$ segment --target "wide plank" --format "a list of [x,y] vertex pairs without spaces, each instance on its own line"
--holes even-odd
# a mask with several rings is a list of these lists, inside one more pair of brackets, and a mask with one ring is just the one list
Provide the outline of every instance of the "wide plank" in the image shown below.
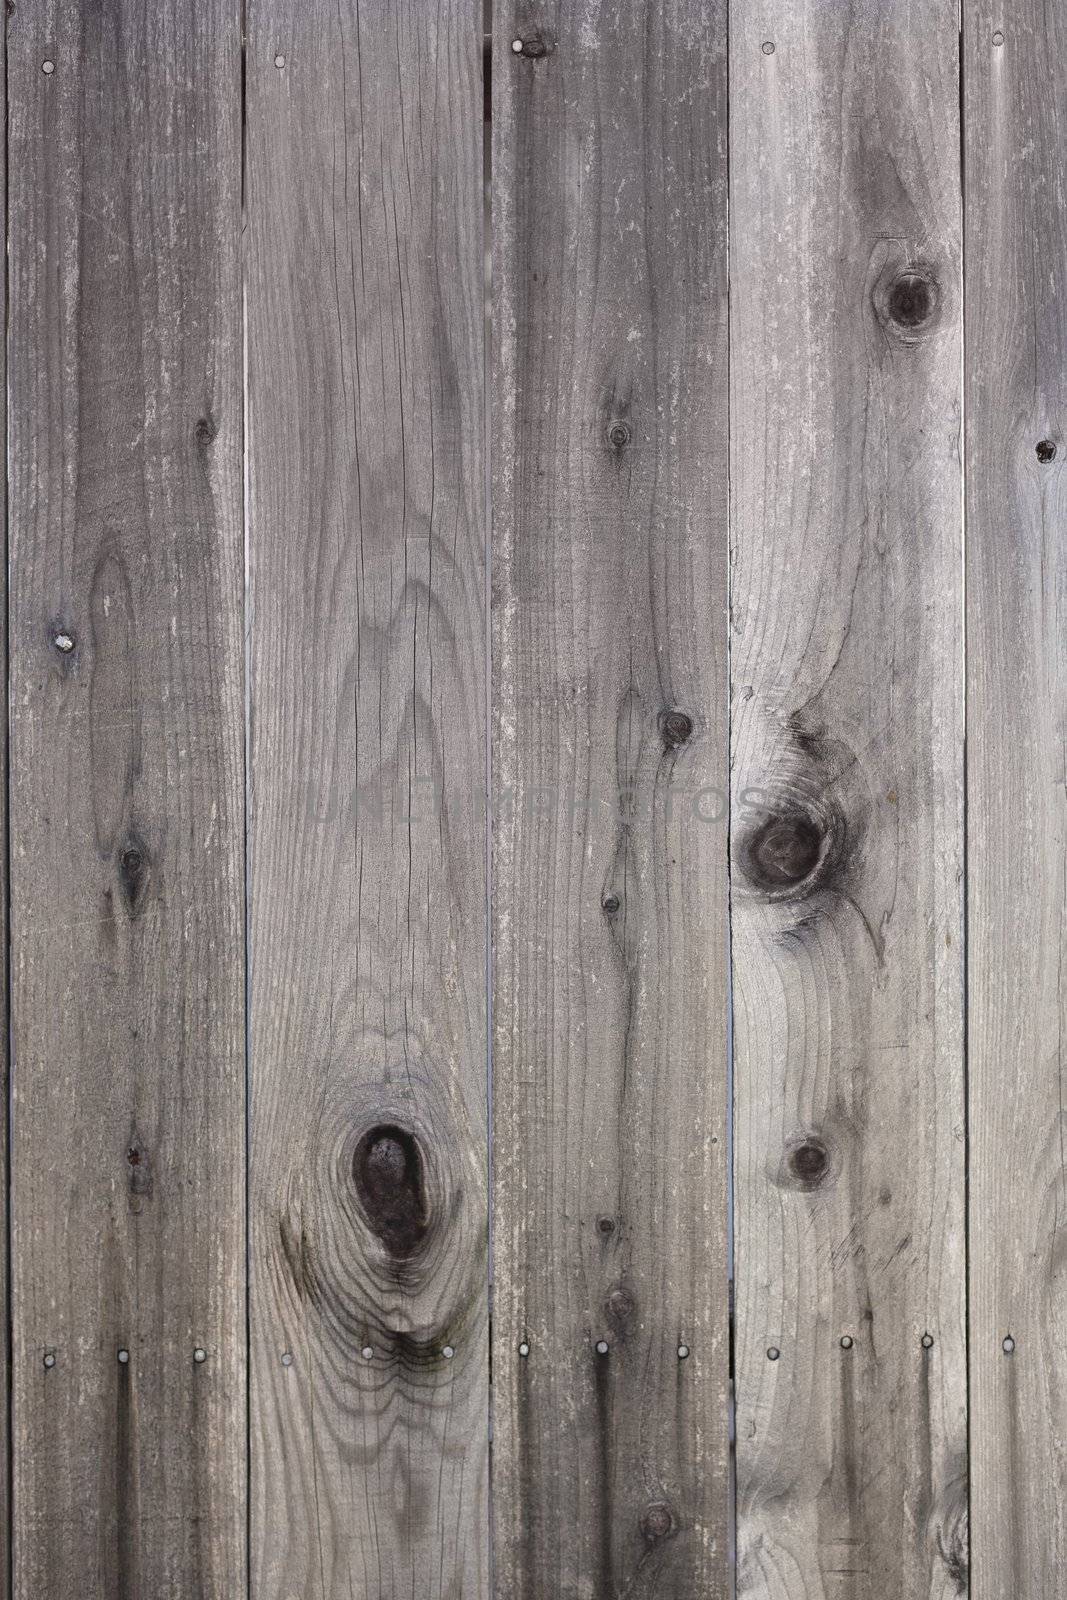
[[726,827],[726,6],[718,0],[520,5],[498,0],[494,20],[493,125],[494,419],[493,674],[494,974],[494,1507],[496,1591],[501,1600],[614,1595],[699,1600],[728,1593],[728,1389]]
[[1062,1592],[1067,1561],[1067,1179],[1064,1101],[1067,933],[1067,793],[1063,763],[1067,731],[1067,234],[1063,173],[1067,146],[1067,18],[1056,5],[1024,0],[1006,9],[984,0],[969,0],[964,9],[966,296],[969,1025],[970,1273],[973,1594],[976,1600],[1038,1600]]
[[247,54],[249,642],[250,654],[250,1046],[251,1589],[255,1600],[483,1600],[488,1591],[488,1490],[485,583],[482,21],[479,0],[250,1]]
[[241,9],[230,0],[52,0],[8,15],[10,226],[9,374],[11,970],[14,1595],[30,1600],[78,1595],[235,1598],[245,1585],[244,1086],[240,237]]
[[961,241],[956,0],[783,0],[774,7],[734,0],[730,38],[732,633],[732,964],[734,972],[738,1594],[777,1600],[892,1600],[955,1597],[967,1588],[962,876]]

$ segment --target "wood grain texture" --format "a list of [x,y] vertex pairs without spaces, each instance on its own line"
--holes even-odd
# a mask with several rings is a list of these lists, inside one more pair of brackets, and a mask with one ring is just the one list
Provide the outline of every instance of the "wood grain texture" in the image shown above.
[[118,0],[105,6],[59,1],[14,11],[8,20],[10,143],[10,688],[12,868],[14,1595],[24,1597],[145,1595],[234,1599],[245,1583],[244,1118],[239,226],[241,21],[229,0]]
[[862,0],[850,7],[792,0],[771,7],[736,0],[731,12],[732,919],[736,1057],[736,1335],[739,1594],[778,1600],[947,1600],[967,1590],[966,1384],[961,936],[962,811],[961,302],[957,12],[952,0]]
[[1067,222],[1063,177],[1067,132],[1067,17],[1061,8],[1028,0],[1004,11],[983,0],[964,6],[965,55],[968,774],[971,1437],[974,1600],[1035,1600],[1061,1591],[1067,1560],[1067,1225],[1064,1088],[1067,1019],[1067,795],[1064,766],[1067,702],[1067,476]]
[[728,1593],[728,1312],[726,1222],[726,415],[725,6],[690,0],[496,6],[493,106],[494,348],[494,1518],[500,1600],[656,1595],[699,1600]]
[[345,0],[301,6],[252,0],[248,44],[248,272],[251,739],[251,1221],[252,1593],[259,1599],[482,1600],[488,1588],[488,1434],[485,856],[485,562],[481,14],[476,0]]

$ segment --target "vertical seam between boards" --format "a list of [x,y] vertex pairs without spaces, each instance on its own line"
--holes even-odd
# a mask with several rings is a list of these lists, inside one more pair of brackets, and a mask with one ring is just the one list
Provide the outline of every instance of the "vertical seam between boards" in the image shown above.
[[969,929],[969,768],[968,735],[969,708],[967,518],[967,382],[966,317],[966,112],[965,89],[966,64],[964,0],[960,0],[958,15],[958,83],[960,207],[960,503],[962,758],[961,829],[962,833],[961,892],[959,907],[961,930],[962,1089],[964,1106],[963,1193],[964,1272],[963,1301],[965,1401],[965,1434],[968,1590],[974,1593],[972,1549],[972,1429],[971,1420],[972,1362],[970,1302],[971,1286],[971,1128],[969,987],[970,975]]
[[726,1230],[728,1313],[727,1444],[727,1580],[731,1600],[737,1595],[738,1512],[736,1435],[737,1368],[736,1357],[736,1282],[735,1237],[736,1227],[735,1092],[732,851],[733,847],[733,801],[732,648],[733,509],[732,456],[733,434],[732,377],[733,327],[732,323],[731,196],[731,0],[725,0],[725,139],[726,289],[726,382],[727,406],[726,477],[726,649],[725,653],[726,769],[726,1019]]
[[241,619],[243,799],[242,863],[244,1050],[244,1434],[244,1500],[245,1594],[252,1595],[251,1318],[251,909],[251,756],[250,582],[248,414],[248,360],[246,228],[247,181],[247,42],[248,0],[239,0],[240,52],[240,188],[238,226],[238,276],[241,377],[240,462],[241,509]]

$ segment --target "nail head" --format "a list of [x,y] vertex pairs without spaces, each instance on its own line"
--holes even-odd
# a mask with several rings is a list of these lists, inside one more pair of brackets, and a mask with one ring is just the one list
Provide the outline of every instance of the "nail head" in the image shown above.
[[123,1365],[128,1364],[130,1357],[128,1349],[120,1348],[117,1353],[118,1362]]
[[511,49],[514,54],[521,54],[523,50],[523,42],[521,38],[517,38],[512,41]]
[[685,1344],[679,1344],[677,1351],[677,1353],[679,1360],[683,1360],[687,1359],[690,1353],[689,1347]]
[[1004,1353],[1008,1355],[1012,1354],[1015,1348],[1015,1340],[1010,1334],[1003,1339],[1002,1346]]
[[362,1359],[365,1361],[369,1361],[373,1358],[374,1352],[373,1347],[366,1345],[361,1350]]
[[933,1347],[934,1343],[934,1339],[932,1335],[925,1331],[921,1338],[921,1344],[924,1349],[929,1349]]
[[59,632],[54,637],[53,641],[55,646],[61,653],[67,654],[74,650],[74,640],[70,635],[64,632]]
[[768,1359],[773,1362],[778,1360],[780,1356],[780,1350],[776,1347],[772,1346],[767,1349],[766,1355]]
[[51,59],[47,59],[42,62],[42,72],[46,75],[53,75],[55,68],[55,63]]
[[992,43],[997,47],[1002,46],[1004,41],[1004,35],[1002,31],[996,29],[992,36]]
[[56,1363],[56,1358],[53,1352],[47,1352],[43,1358],[43,1364],[46,1369],[50,1369],[54,1367]]
[[854,1341],[851,1335],[844,1334],[840,1340],[840,1345],[842,1349],[849,1350],[853,1347]]
[[207,1358],[207,1354],[205,1349],[201,1347],[195,1347],[193,1354],[194,1363],[203,1364]]
[[518,1353],[521,1358],[528,1358],[530,1351],[530,1346],[525,1340],[518,1345]]
[[774,53],[775,49],[775,46],[773,42],[768,40],[762,44],[762,50],[763,54],[768,56]]
[[293,1355],[287,1351],[282,1353],[281,1358],[281,1364],[285,1367],[290,1367],[293,1363]]
[[596,1351],[599,1355],[603,1356],[607,1354],[609,1350],[609,1346],[607,1341],[601,1339],[596,1342]]
[[451,1345],[445,1345],[442,1350],[443,1359],[450,1360],[454,1357],[455,1351]]
[[286,59],[283,53],[277,53],[274,59],[274,64],[276,68],[280,69],[284,68]]

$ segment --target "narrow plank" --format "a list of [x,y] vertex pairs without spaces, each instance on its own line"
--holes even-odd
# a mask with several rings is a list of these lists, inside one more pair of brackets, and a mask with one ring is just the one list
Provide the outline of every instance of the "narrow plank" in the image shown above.
[[739,1594],[779,1599],[956,1596],[968,1586],[962,1002],[961,271],[957,13],[954,0],[862,0],[848,7],[787,0],[773,7],[735,0],[731,16],[732,947],[735,1012],[736,1377]]
[[483,1600],[488,1588],[488,1449],[486,1003],[484,323],[482,187],[482,19],[478,0],[346,0],[302,6],[254,0],[248,14],[248,272],[251,751],[251,1223],[252,1593],[258,1598]]
[[52,0],[9,17],[10,191],[10,666],[11,810],[14,1591],[17,1596],[141,1595],[234,1599],[245,1583],[244,1094],[240,383],[240,19],[232,0],[118,0],[106,6]]
[[494,23],[494,871],[494,1519],[499,1597],[725,1596],[728,1584],[728,1358],[726,1064],[726,340],[725,5],[716,0],[527,6],[500,0]]
[[[10,1057],[8,1048],[2,1052],[3,1103],[0,1107],[0,1138],[2,1142],[0,1194],[0,1267],[4,1324],[0,1332],[0,1364],[10,1374],[10,1302],[9,1249],[10,1149],[9,1145]],[[0,149],[3,158],[0,176],[0,235],[3,241],[3,255],[0,261],[0,289],[7,304],[8,233],[7,228],[7,29],[0,41]],[[11,1510],[10,1449],[0,1464],[0,1596],[10,1600]],[[0,780],[4,801],[0,808],[0,904],[8,908],[9,852],[9,809],[7,801],[8,741],[6,726],[0,745]],[[8,565],[6,558],[0,580],[0,659],[4,661],[6,687],[8,623]],[[0,1438],[10,1440],[10,1382],[0,1385]],[[7,338],[0,353],[0,390],[6,442],[7,434]],[[9,1038],[9,1003],[8,984],[4,982],[0,996],[0,1026],[5,1040]],[[9,923],[5,914],[1,943],[6,972],[10,970]],[[6,449],[3,471],[6,551],[8,519]]]
[[1059,7],[1025,0],[1005,11],[983,0],[965,5],[966,357],[968,581],[968,825],[972,1515],[975,1600],[1028,1599],[1060,1592],[1067,1563],[1067,1386],[1061,1357],[1067,1340],[1067,1173],[1064,1112],[1067,811],[1064,758],[1067,699],[1067,556],[1063,539],[1067,507],[1067,234],[1063,171],[1067,148],[1067,18]]

